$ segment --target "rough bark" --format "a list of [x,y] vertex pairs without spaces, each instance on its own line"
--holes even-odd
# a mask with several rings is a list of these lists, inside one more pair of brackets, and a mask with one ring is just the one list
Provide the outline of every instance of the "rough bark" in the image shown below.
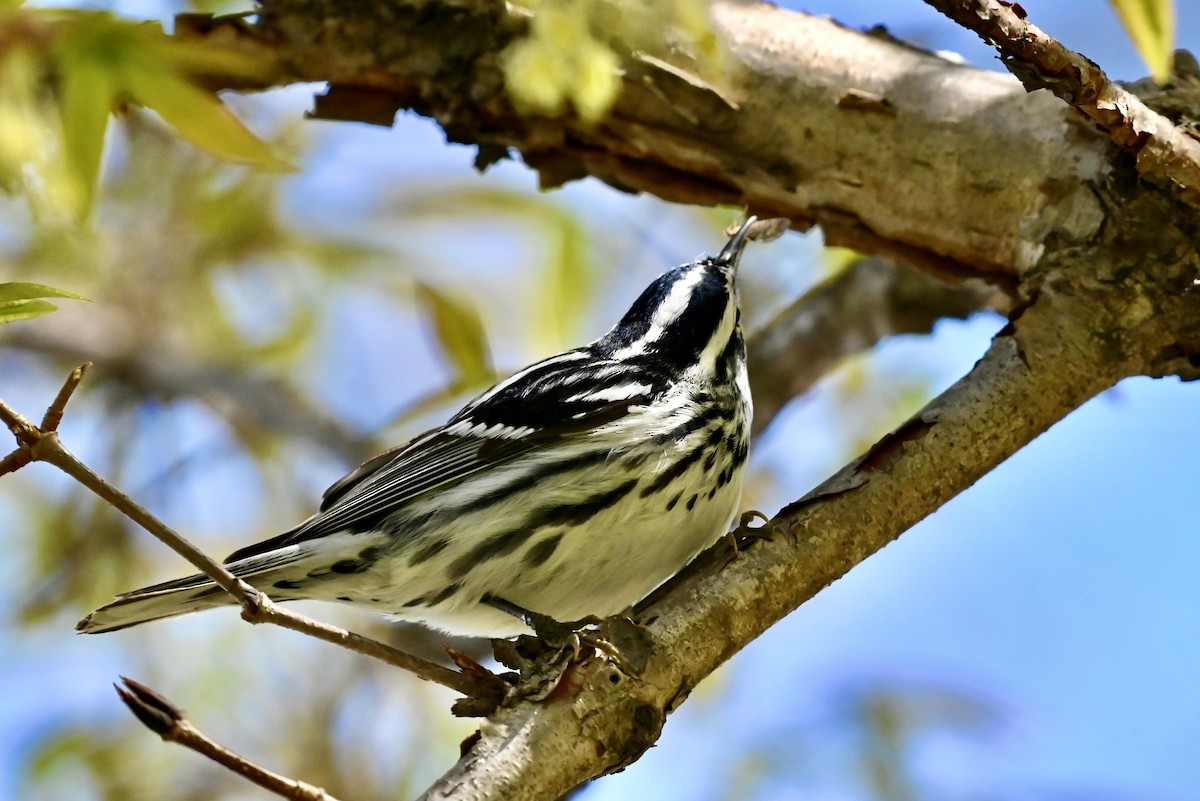
[[1113,143],[1047,92],[1027,94],[1013,78],[957,64],[877,34],[856,32],[829,21],[746,0],[721,0],[713,5],[713,20],[738,65],[720,87],[710,87],[646,61],[629,58],[621,96],[607,119],[591,127],[572,117],[520,116],[507,99],[497,56],[526,25],[498,0],[415,3],[350,3],[333,0],[268,0],[252,48],[268,41],[281,62],[281,80],[329,81],[329,93],[317,101],[316,115],[386,121],[402,107],[437,119],[451,140],[479,145],[484,163],[513,149],[538,173],[545,187],[590,174],[625,191],[643,191],[683,203],[746,205],[761,216],[786,216],[800,229],[819,223],[830,242],[899,258],[939,274],[980,276],[1009,284],[1037,262],[1049,237],[1085,240],[1095,235],[1104,219],[1090,186],[1109,176],[1116,151]]

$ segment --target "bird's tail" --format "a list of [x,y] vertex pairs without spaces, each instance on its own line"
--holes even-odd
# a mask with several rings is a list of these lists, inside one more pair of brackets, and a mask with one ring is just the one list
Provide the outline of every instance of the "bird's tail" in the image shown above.
[[[234,598],[203,573],[187,577],[150,586],[125,593],[89,614],[75,626],[78,632],[91,634],[117,630],[155,620],[235,603]],[[320,550],[306,543],[304,547],[293,545],[227,563],[226,567],[237,576],[264,590],[276,602],[312,597],[301,589],[315,561],[323,559]]]
[[117,630],[159,619],[234,603],[234,599],[223,589],[205,576],[197,575],[132,591],[118,596],[114,601],[95,610],[76,624],[76,631],[91,634]]

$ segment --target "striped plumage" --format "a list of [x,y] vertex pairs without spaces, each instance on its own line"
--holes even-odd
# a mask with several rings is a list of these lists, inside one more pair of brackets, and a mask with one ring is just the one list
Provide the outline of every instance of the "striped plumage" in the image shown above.
[[[728,530],[739,500],[752,416],[735,276],[749,220],[718,255],[677,267],[651,283],[613,330],[592,343],[533,364],[475,398],[445,425],[365,463],[326,491],[319,513],[288,532],[237,551],[226,560],[230,569],[277,600],[316,599],[350,602],[458,634],[504,636],[528,631],[523,621],[482,601],[487,596],[563,621],[618,613],[640,600]],[[94,633],[233,602],[205,576],[195,576],[126,593],[80,622],[79,630]]]

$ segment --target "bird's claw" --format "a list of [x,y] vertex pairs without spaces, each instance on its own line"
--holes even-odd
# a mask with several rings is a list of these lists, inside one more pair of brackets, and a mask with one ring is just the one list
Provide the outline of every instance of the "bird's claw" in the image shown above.
[[[740,516],[737,527],[726,535],[726,540],[732,553],[736,556],[755,542],[774,539],[780,532],[778,528],[765,513],[755,510],[750,510],[745,512]],[[762,521],[763,525],[756,527],[750,527],[756,519]]]
[[589,616],[575,621],[561,622],[549,617],[535,613],[529,613],[528,622],[542,645],[558,652],[560,656],[569,653],[568,663],[579,662],[587,649],[604,656],[627,673],[637,673],[634,667],[623,655],[619,647],[609,640],[609,632],[612,628],[608,621],[594,616]]
[[560,622],[548,616],[533,612],[526,612],[526,621],[542,644],[561,650],[570,647],[576,660],[578,659],[583,640],[589,629],[598,629],[602,619],[592,616],[586,617],[576,621]]
[[633,676],[640,675],[646,667],[650,649],[648,630],[627,618],[619,616],[603,619],[593,617],[567,623],[563,623],[542,615],[530,614],[526,618],[537,636],[524,635],[513,640],[498,640],[493,643],[496,657],[503,664],[520,672],[522,678],[514,689],[512,697],[543,701],[563,692],[571,692],[572,676],[579,675],[575,669],[596,656],[612,665],[614,670]]

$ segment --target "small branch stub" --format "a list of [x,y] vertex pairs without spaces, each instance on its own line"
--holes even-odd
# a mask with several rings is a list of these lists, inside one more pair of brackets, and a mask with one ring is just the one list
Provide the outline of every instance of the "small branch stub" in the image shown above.
[[123,686],[114,684],[120,698],[137,718],[141,722],[165,741],[177,743],[206,756],[257,785],[291,801],[338,801],[322,788],[269,771],[210,739],[192,724],[180,709],[163,696],[145,685],[126,677],[122,677]]

